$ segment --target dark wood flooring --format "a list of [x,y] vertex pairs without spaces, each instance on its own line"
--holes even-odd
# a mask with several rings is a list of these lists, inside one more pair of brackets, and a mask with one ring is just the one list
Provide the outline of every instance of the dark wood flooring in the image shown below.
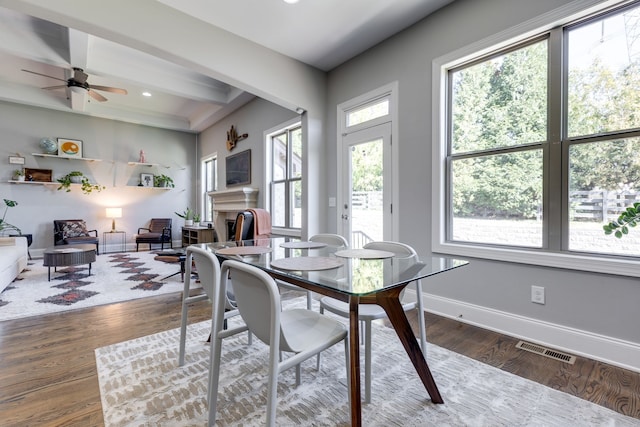
[[[94,353],[95,348],[178,327],[180,323],[180,294],[172,294],[122,303],[43,316],[0,322],[0,426],[103,426],[103,420]],[[426,314],[428,341],[507,371],[639,419],[640,424],[640,374],[579,357],[575,364],[571,365],[515,348],[516,339],[438,316]],[[190,309],[190,321],[207,320],[209,309],[206,304],[200,303]],[[415,326],[417,316],[411,312],[410,319]]]

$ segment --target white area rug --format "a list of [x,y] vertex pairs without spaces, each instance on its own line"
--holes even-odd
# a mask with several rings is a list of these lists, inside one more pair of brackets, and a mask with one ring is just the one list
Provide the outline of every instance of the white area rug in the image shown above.
[[[372,404],[363,404],[363,426],[640,426],[640,421],[508,373],[433,345],[429,346],[427,360],[446,404],[436,405],[431,403],[425,390],[393,330],[374,324],[373,344],[374,368]],[[211,322],[202,322],[188,327],[186,361],[183,367],[177,367],[179,330],[172,330],[101,348],[95,350],[105,426],[206,426],[208,407],[206,397],[209,356],[209,346],[205,344]],[[321,372],[315,371],[315,358],[302,364],[302,385],[296,388],[294,369],[279,375],[277,415],[277,426],[340,426],[349,424],[346,378],[343,346],[339,345],[323,352]],[[223,341],[217,426],[254,426],[265,425],[268,348],[255,338],[252,346],[248,346],[246,333]],[[304,305],[304,300],[298,299],[296,305]]]
[[92,263],[91,276],[88,276],[88,264],[72,267],[59,267],[56,272],[51,268],[51,281],[47,281],[47,267],[44,268],[42,258],[29,261],[28,267],[0,295],[0,321],[14,319],[106,304],[174,292],[182,291],[183,287],[179,274],[163,281],[159,280],[180,270],[180,264],[166,263],[154,260],[156,253],[146,252],[132,252],[134,253],[103,254],[96,257],[96,262]]

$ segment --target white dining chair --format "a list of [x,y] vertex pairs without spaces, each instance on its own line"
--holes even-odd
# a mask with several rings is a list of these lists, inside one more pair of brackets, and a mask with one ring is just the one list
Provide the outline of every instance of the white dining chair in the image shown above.
[[[342,236],[337,234],[324,233],[311,236],[308,240],[312,242],[323,243],[332,246],[334,246],[339,249],[343,249],[348,247],[348,241]],[[305,290],[293,284],[280,280],[276,280],[277,285],[281,288],[297,291],[305,291],[307,298],[307,310],[312,310],[313,296],[312,291]]]
[[[296,385],[300,382],[299,363],[342,341],[344,345],[347,375],[349,384],[349,370],[347,328],[343,323],[306,309],[282,310],[279,291],[275,280],[265,272],[253,266],[238,261],[228,260],[222,263],[222,278],[220,293],[224,290],[226,279],[231,273],[238,310],[250,332],[270,347],[269,352],[267,403],[267,426],[274,426],[276,417],[277,389],[277,378],[279,373],[296,366]],[[222,330],[217,326],[218,330],[213,336],[210,368],[211,370],[209,389],[209,426],[215,425],[221,354],[222,340],[231,334],[237,333],[232,330]],[[295,353],[280,361],[280,352]],[[221,325],[222,315],[217,313],[216,325]]]
[[[214,308],[213,302],[220,285],[220,265],[218,259],[212,252],[194,246],[190,246],[186,248],[185,257],[185,269],[181,316],[180,340],[179,349],[179,366],[184,366],[186,339],[186,332],[188,320],[188,306],[193,303],[202,301],[206,301],[212,305],[212,329],[213,331]],[[223,316],[225,320],[240,314],[233,302],[229,293],[225,293],[224,301]],[[203,291],[192,296],[190,295],[192,290],[191,285],[193,281],[191,277],[193,262],[195,264],[199,280]],[[251,344],[251,335],[249,334],[249,344]]]
[[[371,403],[371,380],[372,376],[371,367],[371,340],[372,330],[371,325],[374,320],[386,318],[387,314],[381,306],[374,304],[360,304],[358,308],[359,312],[359,321],[364,324],[365,328],[362,334],[364,339],[365,353],[365,403]],[[412,310],[417,308],[420,338],[420,346],[423,354],[426,354],[426,338],[424,314],[422,299],[422,285],[420,280],[415,281],[416,293],[416,301],[411,301],[403,303],[404,312]],[[364,245],[364,249],[368,249],[386,251],[395,253],[395,257],[416,257],[417,255],[414,249],[408,245],[398,242],[379,241],[368,243]],[[320,314],[326,310],[349,319],[349,304],[330,297],[323,297],[320,301]],[[318,368],[320,365],[320,355],[318,355]],[[401,301],[406,288],[400,295]]]

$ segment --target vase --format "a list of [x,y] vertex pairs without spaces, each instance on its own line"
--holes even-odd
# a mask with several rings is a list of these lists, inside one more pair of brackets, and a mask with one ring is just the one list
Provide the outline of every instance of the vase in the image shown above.
[[69,177],[71,182],[74,183],[78,184],[82,183],[82,177],[80,176],[71,176]]
[[57,154],[58,149],[58,145],[56,139],[50,137],[46,137],[41,139],[39,144],[45,154],[48,154],[53,155]]

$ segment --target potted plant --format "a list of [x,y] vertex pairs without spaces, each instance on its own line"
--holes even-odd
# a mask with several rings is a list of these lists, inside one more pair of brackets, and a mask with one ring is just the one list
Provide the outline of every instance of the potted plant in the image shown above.
[[193,222],[194,226],[199,226],[200,224],[200,214],[196,213],[194,213],[193,216]]
[[154,178],[154,186],[157,187],[168,187],[172,188],[174,187],[174,183],[171,177],[168,176],[163,174],[159,174],[161,175],[155,175]]
[[15,180],[20,181],[24,181],[25,179],[25,173],[24,169],[17,169],[13,171],[15,179]]
[[5,222],[5,218],[7,211],[9,207],[14,207],[18,205],[19,204],[15,201],[10,200],[6,199],[3,199],[5,204],[5,209],[3,215],[1,220],[0,218],[0,232],[2,232],[6,230],[11,230],[15,231],[20,234],[21,234],[21,230],[17,227],[11,224],[9,224]]
[[175,212],[175,214],[179,217],[183,218],[185,221],[185,226],[192,226],[193,224],[193,212],[190,207],[187,207],[185,211],[182,213]]
[[92,184],[86,176],[81,172],[77,171],[73,171],[62,177],[56,180],[61,184],[56,190],[60,190],[64,189],[67,193],[71,191],[70,185],[73,183],[77,183],[81,184],[81,189],[84,194],[90,194],[94,191],[98,192],[106,188],[98,184]]

